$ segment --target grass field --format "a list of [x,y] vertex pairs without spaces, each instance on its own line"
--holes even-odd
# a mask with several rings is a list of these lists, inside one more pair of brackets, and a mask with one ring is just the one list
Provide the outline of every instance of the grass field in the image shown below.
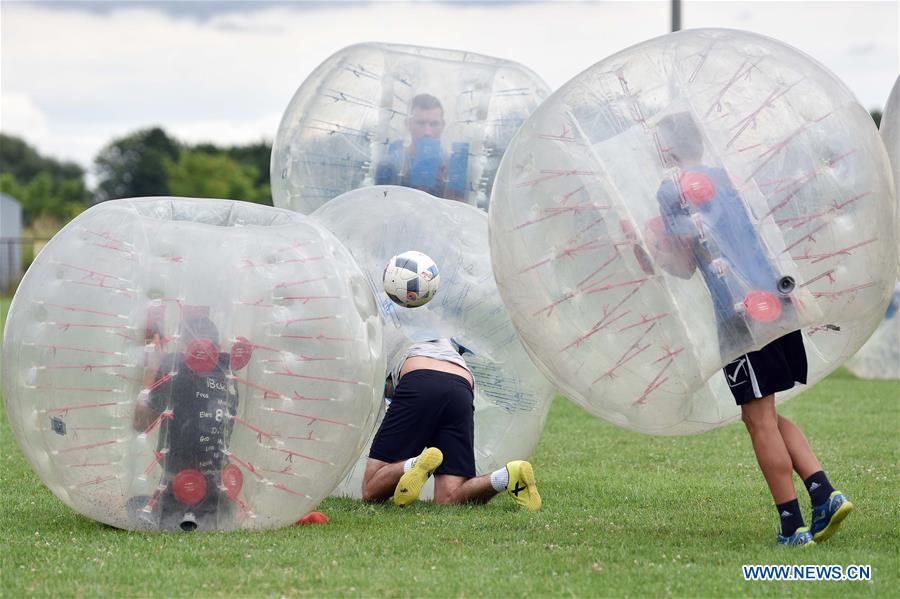
[[[900,390],[897,383],[859,381],[843,370],[785,406],[783,412],[805,429],[832,479],[858,506],[839,534],[827,543],[800,550],[774,546],[776,515],[744,430],[740,424],[690,438],[657,438],[626,432],[593,418],[563,398],[555,401],[534,459],[544,510],[534,515],[517,511],[505,496],[484,507],[441,507],[423,503],[404,510],[329,498],[319,508],[331,517],[329,525],[264,532],[213,533],[188,535],[133,533],[110,528],[76,514],[53,496],[30,469],[14,441],[5,414],[0,420],[0,482],[2,490],[0,568],[2,596],[383,596],[736,596],[740,595],[897,596],[900,580],[898,529],[900,522]],[[872,566],[872,582],[744,582],[741,564],[867,564]],[[801,487],[801,504],[808,508],[808,499]]]

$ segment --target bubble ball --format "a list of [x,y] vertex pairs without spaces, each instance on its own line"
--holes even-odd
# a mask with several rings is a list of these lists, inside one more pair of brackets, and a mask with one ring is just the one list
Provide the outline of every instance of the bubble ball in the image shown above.
[[271,167],[272,192],[275,205],[308,214],[338,195],[359,187],[384,184],[409,186],[486,209],[498,164],[515,131],[549,93],[547,86],[534,72],[515,62],[463,51],[378,43],[365,43],[344,48],[327,59],[302,83],[286,109],[273,144]]
[[[868,341],[846,364],[848,369],[858,377],[869,379],[900,379],[900,318],[897,314],[900,303],[900,282],[898,282],[892,295],[891,301],[881,323]],[[893,175],[898,211],[900,211],[900,78],[898,76],[891,91],[881,119],[880,133],[889,157]],[[900,228],[900,217],[894,221]]]
[[8,416],[20,447],[38,476],[64,503],[85,516],[119,528],[151,530],[214,530],[271,528],[295,524],[335,487],[367,441],[381,409],[384,369],[381,322],[368,283],[348,252],[329,232],[309,218],[284,210],[235,201],[175,198],[113,200],[92,207],[64,227],[39,254],[20,285],[12,303],[3,338],[3,392]]
[[897,312],[900,308],[900,282],[894,289],[892,297],[881,323],[869,339],[851,359],[847,361],[847,368],[857,377],[867,379],[900,379],[900,317]]
[[898,76],[891,90],[882,115],[880,126],[880,133],[888,154],[894,177],[895,191],[900,192],[900,76]]
[[508,149],[497,175],[490,210],[492,262],[500,293],[531,356],[563,393],[596,415],[624,428],[654,434],[686,434],[711,429],[737,417],[721,368],[730,361],[797,329],[804,332],[811,385],[856,352],[880,320],[892,289],[897,255],[896,218],[888,161],[871,118],[840,81],[812,58],[776,40],[741,31],[701,29],[667,35],[633,46],[597,63],[550,96],[525,123]]
[[414,251],[407,251],[390,258],[384,270],[383,277],[383,288],[387,296],[398,305],[409,308],[419,307],[429,302],[437,292],[440,282],[440,275],[438,267],[430,257],[420,252]]
[[[394,186],[379,186],[350,191],[317,210],[312,216],[333,232],[352,253],[377,291],[384,324],[385,353],[389,369],[398,361],[411,343],[449,337],[465,348],[464,357],[475,379],[475,454],[477,474],[488,473],[515,459],[527,459],[537,445],[555,390],[530,361],[503,306],[492,275],[489,256],[487,215],[471,206],[434,197],[417,190]],[[429,255],[441,270],[441,288],[437,296],[425,306],[413,309],[400,308],[380,290],[382,273],[386,259],[411,247]],[[368,448],[335,494],[359,498]],[[434,482],[429,482],[421,497],[432,498]]]

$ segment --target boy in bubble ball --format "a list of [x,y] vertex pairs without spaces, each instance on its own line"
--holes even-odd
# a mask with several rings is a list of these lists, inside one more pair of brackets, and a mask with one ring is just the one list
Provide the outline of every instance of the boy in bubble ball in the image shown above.
[[[687,279],[699,268],[712,297],[716,316],[720,347],[750,342],[750,333],[746,320],[735,308],[735,288],[763,289],[762,294],[775,291],[777,275],[771,267],[741,199],[723,169],[703,165],[703,138],[690,113],[676,113],[664,117],[658,124],[659,147],[665,161],[676,168],[676,176],[662,183],[657,193],[661,218],[650,222],[645,238],[656,262],[672,275]],[[758,463],[774,499],[780,520],[780,528],[776,538],[778,544],[801,545],[825,541],[836,532],[841,522],[854,508],[844,495],[833,488],[803,433],[794,423],[776,412],[775,395],[807,380],[807,360],[800,330],[787,334],[758,350],[740,356],[725,366],[723,370],[747,428]],[[792,469],[800,476],[809,494],[812,507],[811,526],[805,526],[792,478]],[[784,310],[794,309],[788,302]]]
[[392,358],[386,393],[392,400],[371,447],[363,481],[362,496],[366,502],[382,502],[392,497],[396,506],[405,507],[417,500],[423,486],[433,474],[435,479],[434,502],[441,504],[486,503],[505,490],[520,508],[536,513],[541,508],[541,499],[536,486],[532,465],[526,461],[514,461],[490,474],[476,477],[474,446],[474,378],[463,357],[467,350],[449,339],[439,339],[426,342],[400,345]]
[[230,375],[236,358],[231,354],[218,352],[219,334],[214,323],[204,315],[188,319],[184,324],[180,341],[181,351],[164,355],[156,372],[155,381],[139,399],[133,419],[133,429],[143,432],[160,427],[156,453],[164,470],[159,492],[153,497],[134,497],[129,502],[129,512],[138,525],[156,526],[163,530],[216,529],[217,522],[231,518],[243,476],[237,467],[228,464],[226,449],[238,403],[238,392]]

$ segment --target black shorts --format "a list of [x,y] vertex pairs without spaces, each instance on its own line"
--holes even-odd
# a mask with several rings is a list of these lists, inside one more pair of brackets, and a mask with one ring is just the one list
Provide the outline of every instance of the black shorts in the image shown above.
[[801,332],[794,331],[774,341],[757,351],[746,353],[722,368],[728,384],[737,404],[741,405],[766,396],[793,388],[796,383],[806,384],[808,369],[807,360]]
[[374,439],[369,454],[370,458],[391,463],[402,461],[418,455],[427,447],[436,447],[443,452],[443,461],[435,475],[452,475],[470,478],[475,476],[474,437],[474,393],[469,381],[460,375],[439,371],[423,369],[411,371],[403,376],[395,390],[392,402]]

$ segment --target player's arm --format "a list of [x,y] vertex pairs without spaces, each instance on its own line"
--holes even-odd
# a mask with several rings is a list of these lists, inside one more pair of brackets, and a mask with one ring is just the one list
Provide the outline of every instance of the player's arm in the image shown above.
[[696,227],[690,217],[680,206],[680,196],[673,183],[667,180],[660,187],[657,196],[661,216],[650,220],[645,226],[644,237],[651,254],[658,265],[671,275],[686,279],[691,277],[697,266],[694,250],[697,242],[698,234]]
[[402,143],[394,142],[390,143],[384,155],[376,165],[375,176],[375,185],[398,185],[401,175],[401,168],[403,160],[402,155]]
[[228,411],[226,421],[224,425],[225,441],[227,443],[229,442],[234,426],[234,418],[237,416],[239,403],[239,390],[233,378],[229,381],[226,377],[226,388],[230,388],[234,384],[234,392],[227,391],[228,395]]
[[152,408],[149,399],[149,395],[144,389],[139,396],[136,405],[132,423],[134,430],[142,432],[147,429],[154,420],[161,414]]
[[693,248],[693,240],[686,238],[667,234],[661,220],[657,218],[648,222],[645,228],[644,235],[645,242],[655,263],[671,275],[685,279],[691,278],[697,265]]
[[144,431],[157,419],[162,412],[162,404],[171,392],[172,384],[170,379],[162,380],[170,374],[172,367],[171,356],[167,356],[160,361],[153,384],[143,389],[140,393],[136,402],[132,425],[135,431]]

